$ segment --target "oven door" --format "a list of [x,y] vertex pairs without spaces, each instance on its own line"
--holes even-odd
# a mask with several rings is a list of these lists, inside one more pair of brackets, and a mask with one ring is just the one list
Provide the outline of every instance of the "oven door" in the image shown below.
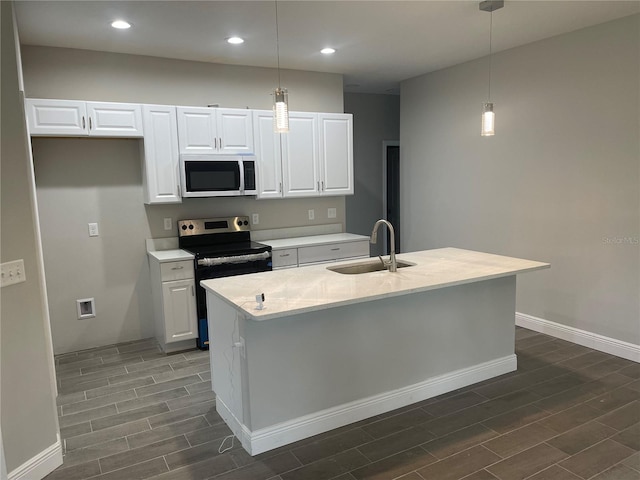
[[215,155],[182,155],[180,161],[181,177],[183,197],[205,197],[250,195],[255,194],[255,186],[251,185],[250,191],[245,191],[245,179],[246,169],[243,164],[243,157],[239,157]]
[[[199,284],[203,280],[226,277],[268,271],[272,271],[272,259],[270,257],[262,259],[240,263],[232,263],[210,266],[206,266],[198,265],[196,260],[195,276],[196,284],[196,296],[199,333],[197,341],[197,347],[201,349],[208,349],[208,335],[206,297],[206,290]],[[210,313],[215,316],[215,311]]]

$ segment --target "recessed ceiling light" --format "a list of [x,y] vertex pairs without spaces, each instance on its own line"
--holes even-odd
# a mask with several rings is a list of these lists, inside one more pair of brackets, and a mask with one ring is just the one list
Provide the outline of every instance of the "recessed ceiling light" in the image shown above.
[[335,53],[336,51],[335,49],[330,47],[325,47],[327,48],[323,48],[321,51],[322,54],[329,55]]
[[233,36],[228,38],[227,37],[226,41],[231,44],[240,44],[244,43],[244,39],[240,37],[236,36]]
[[127,29],[131,27],[131,24],[123,20],[116,20],[111,23],[111,27],[118,29]]

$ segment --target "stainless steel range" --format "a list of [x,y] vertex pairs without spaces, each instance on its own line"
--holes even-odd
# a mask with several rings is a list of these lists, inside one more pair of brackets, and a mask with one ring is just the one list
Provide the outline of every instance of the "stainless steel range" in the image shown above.
[[208,338],[206,296],[205,290],[200,285],[200,281],[210,279],[272,270],[271,246],[266,245],[251,241],[250,232],[249,218],[245,216],[188,220],[178,220],[179,242],[179,247],[190,252],[195,255],[194,264],[195,272],[198,325],[199,336],[197,340],[197,346],[201,349],[208,349]]

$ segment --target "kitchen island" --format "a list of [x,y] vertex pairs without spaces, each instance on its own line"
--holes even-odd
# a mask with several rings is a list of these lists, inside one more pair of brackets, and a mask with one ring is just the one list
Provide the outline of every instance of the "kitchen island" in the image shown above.
[[[398,260],[412,265],[394,272],[382,271],[350,275],[328,270],[340,264],[322,265],[202,281],[202,286],[206,289],[209,320],[212,387],[217,396],[217,410],[249,453],[253,455],[326,431],[515,370],[517,366],[514,345],[516,274],[550,267],[545,263],[452,248],[398,254]],[[262,293],[265,299],[262,310],[256,300]]]

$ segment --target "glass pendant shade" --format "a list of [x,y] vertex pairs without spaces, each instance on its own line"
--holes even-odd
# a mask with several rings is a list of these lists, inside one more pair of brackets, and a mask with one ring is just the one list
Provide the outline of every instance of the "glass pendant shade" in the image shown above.
[[495,115],[493,109],[493,103],[487,102],[483,103],[482,116],[481,132],[481,136],[491,136],[495,135]]
[[274,123],[274,129],[275,133],[289,133],[289,122],[288,99],[287,88],[276,88],[273,94],[274,104],[273,103]]

